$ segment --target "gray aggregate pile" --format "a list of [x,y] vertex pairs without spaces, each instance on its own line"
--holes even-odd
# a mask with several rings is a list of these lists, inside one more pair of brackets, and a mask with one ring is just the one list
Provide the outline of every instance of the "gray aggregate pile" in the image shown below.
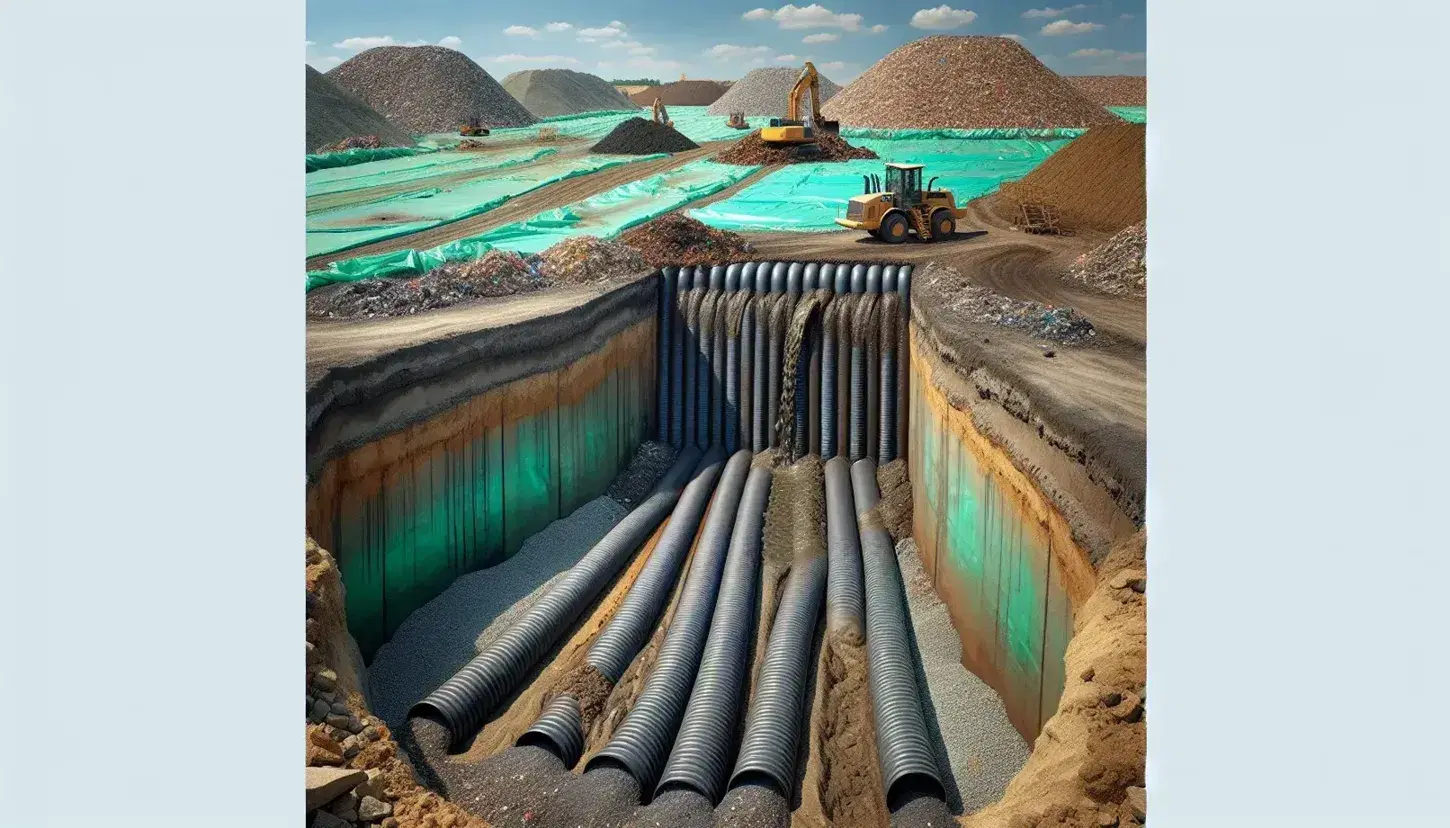
[[921,796],[910,801],[891,814],[891,828],[955,828],[957,823],[947,805],[940,800],[930,796]]
[[[922,565],[914,539],[906,538],[896,545],[898,561],[906,589],[914,641],[917,651],[918,679],[930,730],[949,795],[948,806],[955,812],[973,813],[1001,799],[1009,782],[1026,763],[1030,748],[1009,720],[1001,699],[990,686],[962,666],[961,642],[945,604],[938,597]],[[893,824],[919,826],[931,821],[932,806],[918,802],[900,811],[912,810],[912,814]]]
[[536,589],[573,565],[627,513],[626,509],[610,497],[598,497],[529,538],[517,554],[498,565],[459,577],[447,590],[408,616],[391,639],[379,648],[368,671],[369,697],[375,714],[396,729],[402,725],[411,706],[438,687],[478,653],[478,640],[483,637],[491,623],[506,613],[518,614],[520,600],[537,597]]
[[648,805],[637,810],[625,824],[627,828],[713,828],[715,822],[711,805],[708,799],[693,790],[670,790],[663,793]]
[[366,136],[376,136],[384,147],[408,147],[414,144],[412,137],[356,96],[338,86],[311,66],[306,66],[306,152],[311,153],[348,138]]
[[502,81],[503,88],[538,118],[602,111],[634,110],[640,107],[602,78],[589,74],[566,69],[539,69],[514,72]]
[[716,825],[720,828],[787,828],[791,821],[791,813],[787,801],[774,790],[763,785],[745,784],[729,791],[716,809]]
[[367,50],[338,65],[326,74],[327,79],[352,93],[400,127],[415,134],[453,132],[476,117],[484,127],[511,127],[532,125],[537,119],[480,66],[459,51],[439,46],[384,46]]
[[[706,110],[709,115],[729,116],[733,112],[742,112],[747,116],[765,116],[783,118],[787,116],[789,94],[799,77],[802,69],[789,67],[766,67],[751,71],[733,85]],[[823,75],[819,75],[822,106],[842,88]],[[801,107],[802,116],[812,111],[809,92],[803,100]]]
[[639,447],[626,470],[615,478],[606,494],[627,509],[632,509],[647,496],[661,476],[674,462],[676,452],[669,444],[653,441],[646,441]]

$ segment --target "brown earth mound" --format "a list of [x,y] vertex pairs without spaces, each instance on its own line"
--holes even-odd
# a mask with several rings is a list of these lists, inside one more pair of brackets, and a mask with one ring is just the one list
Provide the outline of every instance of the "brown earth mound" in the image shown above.
[[1065,80],[1077,89],[1086,97],[1103,106],[1147,106],[1147,80],[1145,76],[1066,76]]
[[306,152],[331,151],[325,147],[359,136],[375,137],[379,146],[412,146],[414,142],[409,134],[392,123],[356,96],[339,87],[311,66],[306,66]]
[[730,86],[720,82],[708,80],[682,80],[658,86],[652,86],[629,96],[631,101],[641,106],[651,106],[657,97],[667,106],[708,106],[720,98]]
[[1093,128],[1050,157],[1020,182],[1003,184],[1001,197],[1012,205],[1035,204],[1055,208],[1067,229],[1090,228],[1111,233],[1146,219],[1145,125],[1120,123]]
[[385,46],[367,50],[342,63],[327,73],[326,78],[352,93],[402,128],[418,134],[454,132],[475,117],[485,127],[514,127],[534,124],[537,119],[480,66],[458,51],[438,46]]
[[618,241],[640,251],[651,267],[727,264],[748,258],[751,249],[740,234],[711,228],[699,221],[677,213],[670,213],[634,228],[621,235]]
[[851,145],[837,135],[826,133],[818,133],[816,144],[820,153],[813,155],[800,154],[790,146],[780,147],[769,145],[762,140],[758,130],[717,154],[717,162],[739,165],[756,165],[831,162],[866,159],[875,159],[879,157],[874,151]]
[[628,110],[639,108],[609,83],[594,75],[566,69],[540,69],[514,72],[504,79],[502,86],[534,115],[541,118],[600,111]]
[[1047,128],[1084,127],[1121,122],[1118,118],[1087,98],[1040,62],[1023,45],[1001,37],[962,36],[930,36],[905,45],[888,54],[823,106],[824,118],[840,121],[843,126],[896,129],[907,128]]

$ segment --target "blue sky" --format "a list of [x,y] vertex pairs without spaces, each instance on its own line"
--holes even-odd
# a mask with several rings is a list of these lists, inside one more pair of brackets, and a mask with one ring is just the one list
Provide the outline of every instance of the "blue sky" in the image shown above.
[[1145,0],[1050,4],[1028,0],[965,0],[933,7],[926,2],[886,4],[852,0],[761,6],[760,2],[697,2],[650,0],[554,0],[516,4],[450,0],[308,0],[306,61],[323,71],[373,45],[438,43],[464,52],[499,79],[513,71],[531,68],[569,68],[610,78],[641,77],[734,79],[759,66],[795,66],[810,58],[829,78],[845,84],[899,45],[933,34],[1014,35],[1049,67],[1062,74],[1144,74]]

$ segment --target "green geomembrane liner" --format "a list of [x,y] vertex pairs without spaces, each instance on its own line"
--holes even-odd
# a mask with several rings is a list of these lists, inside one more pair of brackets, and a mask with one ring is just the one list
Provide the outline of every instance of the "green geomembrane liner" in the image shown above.
[[307,291],[331,283],[389,276],[419,275],[448,262],[477,258],[494,248],[517,251],[524,254],[537,253],[568,237],[587,234],[606,238],[726,188],[757,171],[759,167],[727,165],[702,159],[654,176],[628,183],[559,209],[543,212],[525,221],[504,225],[488,232],[425,250],[406,250],[336,261],[326,270],[307,273]]
[[1127,121],[1134,123],[1147,123],[1147,106],[1125,106],[1123,107],[1106,107],[1112,112]]
[[469,152],[442,152],[321,171],[307,176],[306,194],[309,199],[322,195],[365,190],[380,187],[392,187],[407,183],[420,183],[442,176],[474,171],[484,171],[516,165],[557,153],[557,149],[538,147],[524,147],[515,150],[489,153]]
[[[585,113],[543,120],[532,126],[492,130],[491,135],[480,139],[485,142],[533,140],[541,128],[554,128],[561,137],[586,139],[596,141],[604,137],[623,121],[632,118],[651,119],[653,113],[648,109],[619,112]],[[676,130],[697,143],[739,140],[749,131],[729,128],[727,116],[707,115],[705,106],[667,107],[668,114]],[[462,139],[458,135],[445,133],[421,136],[420,142],[423,146],[446,147],[454,145]],[[753,129],[767,125],[770,118],[758,116],[746,119]]]
[[843,230],[833,220],[845,215],[848,199],[864,192],[866,175],[882,176],[884,162],[926,164],[923,185],[936,176],[934,187],[951,190],[958,205],[997,190],[1003,182],[1020,179],[1069,141],[1063,138],[1046,141],[1022,139],[891,139],[871,138],[852,142],[874,150],[881,159],[830,163],[797,164],[782,168],[730,197],[709,206],[689,211],[689,215],[712,227],[741,232]]
[[348,166],[382,160],[409,156],[435,151],[431,148],[423,147],[390,147],[377,149],[357,148],[337,152],[306,155],[306,172],[311,173],[315,171]]
[[307,218],[307,253],[308,257],[333,253],[366,244],[417,232],[484,213],[524,193],[571,178],[628,163],[663,158],[664,154],[639,156],[589,155],[561,158],[549,157],[535,163],[515,164],[499,169],[497,175],[488,175],[443,189],[428,188],[379,201],[309,214]]

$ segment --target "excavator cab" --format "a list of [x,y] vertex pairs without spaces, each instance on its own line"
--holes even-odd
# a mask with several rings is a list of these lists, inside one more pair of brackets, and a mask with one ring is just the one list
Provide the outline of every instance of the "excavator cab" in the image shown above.
[[[811,150],[819,133],[839,134],[839,122],[826,120],[821,115],[819,77],[813,64],[808,61],[788,97],[787,118],[771,118],[768,126],[761,129],[761,139],[769,145],[793,145],[800,149]],[[802,120],[802,104],[806,94],[810,95],[811,109],[807,120]]]

